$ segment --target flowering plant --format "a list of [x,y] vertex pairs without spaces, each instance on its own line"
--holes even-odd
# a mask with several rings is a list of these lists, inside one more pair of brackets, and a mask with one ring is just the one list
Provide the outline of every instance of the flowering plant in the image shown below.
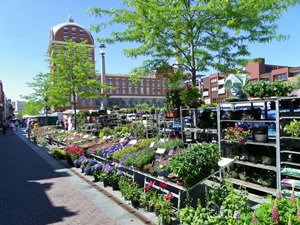
[[224,140],[228,141],[229,142],[245,142],[247,137],[247,136],[251,134],[251,131],[249,130],[245,130],[244,128],[237,126],[233,127],[227,127],[227,128],[223,130],[224,136]]
[[67,146],[65,150],[66,150],[67,154],[74,160],[78,158],[79,156],[84,155],[84,150],[81,148],[75,145],[70,145],[72,146]]

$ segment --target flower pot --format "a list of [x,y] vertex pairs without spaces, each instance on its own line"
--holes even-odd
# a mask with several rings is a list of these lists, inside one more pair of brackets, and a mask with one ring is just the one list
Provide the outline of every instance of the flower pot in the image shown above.
[[147,205],[146,208],[147,212],[153,212],[154,210],[154,206],[152,205]]
[[131,200],[131,203],[134,208],[138,208],[140,204],[141,203],[137,200]]
[[174,118],[178,117],[178,115],[177,111],[166,111],[165,114],[166,117],[169,118]]
[[268,138],[268,135],[266,134],[253,134],[254,138],[254,141],[257,142],[266,142]]
[[169,220],[168,222],[166,219],[161,218],[160,220],[160,224],[163,225],[170,225],[171,224]]
[[103,181],[103,186],[105,187],[109,186],[109,181],[105,179]]
[[120,190],[118,183],[112,183],[112,189],[115,190]]
[[73,158],[67,157],[67,161],[68,165],[72,166],[73,168],[74,166],[74,161],[71,159]]

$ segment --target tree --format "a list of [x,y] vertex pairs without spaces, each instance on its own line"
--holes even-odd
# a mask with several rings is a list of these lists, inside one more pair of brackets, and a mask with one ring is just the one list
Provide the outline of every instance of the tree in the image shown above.
[[[138,75],[142,74],[148,75],[155,70],[163,68],[167,68],[171,65],[189,73],[193,85],[196,86],[196,73],[206,71],[212,68],[216,69],[221,72],[230,72],[236,69],[237,64],[245,63],[245,57],[250,54],[247,48],[247,44],[256,42],[263,43],[269,42],[275,39],[282,40],[286,36],[278,35],[276,31],[276,23],[282,12],[286,10],[289,6],[295,5],[300,0],[266,0],[262,1],[252,0],[132,0],[123,0],[124,8],[120,9],[104,9],[95,7],[89,10],[90,14],[99,17],[109,16],[108,23],[99,25],[93,25],[92,28],[98,32],[110,25],[121,24],[125,30],[111,32],[110,37],[99,39],[99,41],[108,43],[123,42],[132,42],[137,46],[130,49],[125,49],[124,53],[129,57],[135,58],[139,56],[147,56],[148,60],[145,60],[142,66],[133,70]],[[169,63],[175,59],[175,63]]]
[[41,105],[37,102],[33,101],[28,101],[24,106],[20,114],[23,116],[26,115],[38,115],[41,109],[42,109]]
[[27,83],[28,86],[32,88],[34,92],[28,96],[24,96],[22,97],[28,101],[35,102],[35,107],[40,109],[38,110],[44,109],[46,116],[46,124],[48,120],[47,118],[48,112],[51,107],[51,106],[56,107],[55,102],[51,97],[48,92],[50,88],[51,84],[50,79],[50,74],[48,73],[39,73],[33,78],[34,82]]
[[50,74],[50,82],[51,84],[48,93],[51,98],[52,103],[57,105],[64,106],[71,105],[74,110],[75,118],[75,130],[76,128],[76,121],[77,99],[80,98],[95,98],[100,96],[98,90],[103,86],[100,82],[96,80],[94,63],[91,57],[89,57],[89,53],[92,51],[91,47],[84,42],[79,43],[75,43],[70,40],[65,44],[58,44],[54,46],[49,57],[51,71]]

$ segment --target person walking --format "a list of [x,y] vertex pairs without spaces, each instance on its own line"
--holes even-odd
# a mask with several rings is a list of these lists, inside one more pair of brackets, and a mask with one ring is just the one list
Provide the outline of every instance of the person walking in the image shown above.
[[9,127],[9,124],[7,120],[4,120],[3,124],[2,125],[2,131],[3,135],[6,135],[6,132]]
[[28,139],[30,139],[31,131],[33,127],[33,122],[30,118],[27,123],[26,131]]

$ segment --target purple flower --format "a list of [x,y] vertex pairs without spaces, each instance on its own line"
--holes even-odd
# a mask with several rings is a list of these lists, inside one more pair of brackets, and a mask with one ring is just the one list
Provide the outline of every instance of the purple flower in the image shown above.
[[273,207],[272,210],[272,218],[271,216],[272,220],[273,222],[274,220],[275,224],[278,224],[279,220],[279,213],[276,199]]
[[111,173],[113,168],[108,164],[107,164],[103,167],[103,171],[109,173]]
[[93,168],[94,171],[98,171],[102,169],[102,164],[100,163],[98,163],[94,165]]
[[218,204],[214,204],[213,209],[216,211],[220,211],[220,206]]
[[92,159],[90,159],[89,162],[90,166],[92,166],[96,164],[96,161]]
[[91,171],[91,167],[88,165],[84,168],[84,172],[86,175],[90,175]]
[[78,159],[77,158],[74,162],[74,166],[77,168],[79,168],[81,165],[81,161]]

